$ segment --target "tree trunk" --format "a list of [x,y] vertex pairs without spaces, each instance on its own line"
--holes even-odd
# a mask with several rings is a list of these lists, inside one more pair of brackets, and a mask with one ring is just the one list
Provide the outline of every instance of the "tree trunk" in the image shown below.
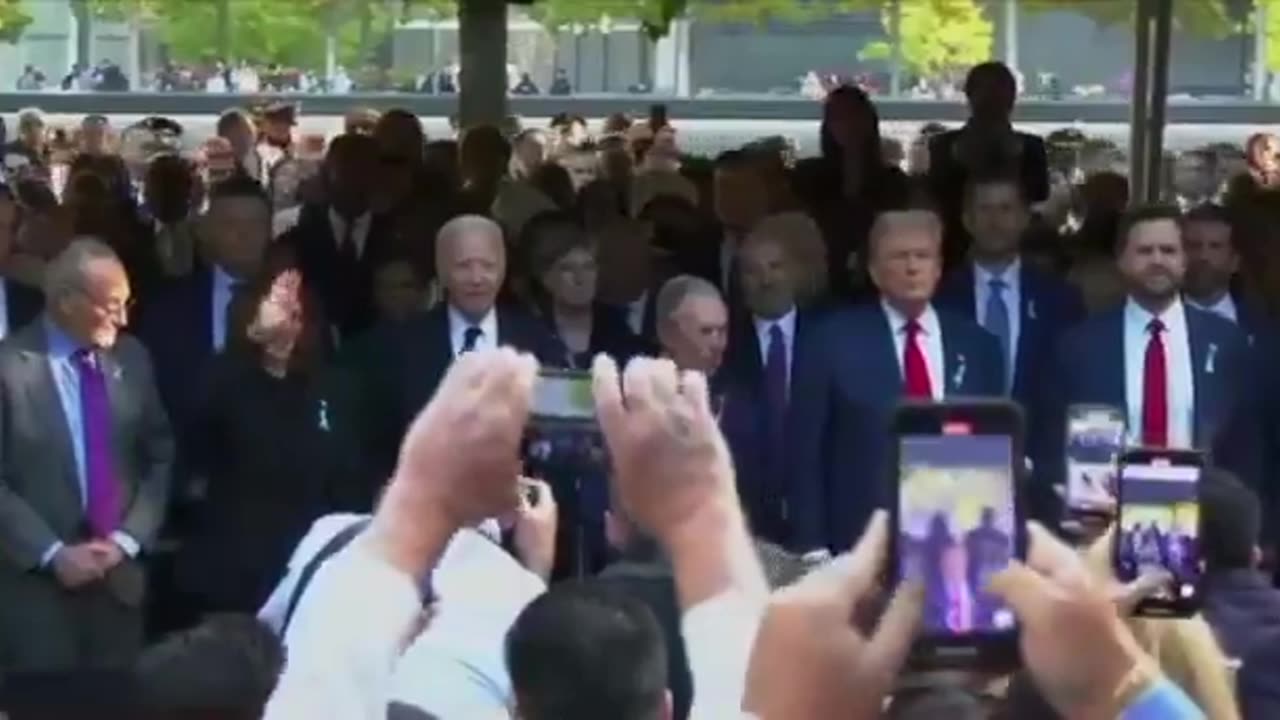
[[87,0],[72,0],[71,9],[76,24],[76,53],[75,62],[83,67],[89,67],[92,63],[91,55],[92,49],[92,15]]
[[218,0],[217,8],[216,27],[217,49],[219,59],[227,63],[231,63],[235,60],[232,56],[232,33],[231,0]]

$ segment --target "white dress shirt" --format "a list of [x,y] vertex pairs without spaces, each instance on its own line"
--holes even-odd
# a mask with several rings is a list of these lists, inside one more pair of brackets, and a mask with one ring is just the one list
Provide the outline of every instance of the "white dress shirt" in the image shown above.
[[472,322],[453,306],[449,306],[448,315],[451,346],[455,357],[461,353],[464,347],[466,331],[472,327],[478,327],[481,332],[474,345],[472,350],[493,349],[498,346],[498,332],[496,312],[492,307],[487,314],[478,322]]
[[[417,664],[400,665],[402,643],[421,611],[421,597],[415,580],[389,565],[366,546],[363,538],[358,538],[319,569],[297,607],[285,638],[289,661],[265,709],[264,720],[295,720],[299,718],[340,718],[344,720],[382,720],[401,680],[436,684],[440,678],[420,677]],[[744,693],[746,669],[767,598],[728,591],[686,611],[681,623],[694,687],[698,688],[690,717],[696,720],[720,720],[747,717],[739,710]],[[441,717],[487,720],[486,714]],[[475,580],[483,574],[470,567],[463,576]],[[497,635],[490,627],[485,635]]]
[[0,279],[0,340],[8,336],[10,331],[9,324],[8,303],[7,290],[9,281],[5,279]]
[[439,718],[506,718],[513,701],[511,682],[505,663],[505,636],[522,610],[546,590],[546,584],[493,541],[474,531],[464,529],[454,536],[433,575],[433,588],[439,600],[431,623],[403,655],[393,678],[390,700],[417,708]]
[[1198,309],[1215,314],[1223,318],[1228,320],[1234,324],[1238,324],[1238,312],[1236,304],[1233,299],[1230,292],[1224,292],[1218,300],[1209,304],[1203,304],[1189,297],[1184,298],[1187,304]]
[[984,328],[988,327],[987,306],[992,294],[991,281],[998,278],[1004,282],[1005,286],[1002,294],[1007,310],[1009,333],[1009,355],[1004,358],[1007,375],[1013,378],[1021,327],[1021,259],[1016,259],[997,275],[977,262],[973,266],[975,307],[975,317]]
[[220,351],[225,347],[227,327],[227,309],[232,299],[233,293],[233,286],[237,281],[215,264],[212,270],[212,292],[211,311],[212,345],[215,351]]
[[646,309],[649,297],[649,292],[645,291],[635,300],[627,304],[627,322],[632,332],[638,335],[642,335]]
[[[1189,334],[1187,328],[1184,308],[1180,300],[1176,300],[1158,317],[1166,328],[1162,334],[1166,366],[1168,421],[1168,443],[1171,448],[1192,448],[1194,439],[1194,375],[1192,367]],[[1147,328],[1154,316],[1129,298],[1126,303],[1124,315],[1125,386],[1131,444],[1141,445],[1145,356],[1150,334]]]
[[784,315],[775,319],[768,319],[753,315],[753,320],[759,344],[762,363],[762,369],[767,365],[771,340],[771,330],[776,324],[781,330],[784,342],[788,384],[789,389],[794,366],[793,362],[796,327],[796,310],[794,307]]
[[[945,363],[941,327],[937,314],[929,304],[917,319],[920,329],[916,337],[917,344],[921,345],[929,376],[931,393],[935,401],[943,401],[946,392],[945,383]],[[908,319],[886,301],[881,302],[894,341],[895,353],[900,372],[905,379],[905,369],[903,362],[906,335],[905,326]]]
[[[372,213],[366,212],[358,217],[353,221],[352,236],[356,246],[358,257],[363,257],[372,220]],[[330,207],[328,215],[334,238],[340,249],[348,227],[347,220]]]

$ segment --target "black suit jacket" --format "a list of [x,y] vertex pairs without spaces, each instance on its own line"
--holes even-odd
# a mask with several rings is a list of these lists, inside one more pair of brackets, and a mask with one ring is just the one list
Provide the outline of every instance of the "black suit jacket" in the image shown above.
[[[443,303],[400,324],[381,329],[375,342],[379,345],[378,351],[369,353],[365,386],[375,388],[375,405],[382,423],[380,450],[388,469],[392,466],[401,438],[413,419],[430,400],[455,357],[451,343],[448,306]],[[538,320],[514,308],[498,307],[497,312],[498,344],[531,353],[546,367],[564,367],[563,348]]]
[[393,251],[394,235],[389,218],[377,215],[372,216],[357,267],[345,267],[338,248],[340,239],[335,237],[327,205],[309,205],[302,209],[297,225],[281,236],[280,242],[291,250],[306,281],[319,296],[326,317],[345,340],[372,328],[376,318],[373,297],[373,282],[374,270],[380,260]]
[[6,279],[0,279],[6,293],[7,313],[7,325],[11,333],[15,332],[35,320],[43,310],[44,302],[43,294],[38,290],[18,282]]
[[216,350],[213,341],[213,272],[203,266],[191,274],[168,285],[142,306],[134,331],[152,355],[158,390],[172,424],[180,431],[187,427],[202,384],[195,379],[202,378]]

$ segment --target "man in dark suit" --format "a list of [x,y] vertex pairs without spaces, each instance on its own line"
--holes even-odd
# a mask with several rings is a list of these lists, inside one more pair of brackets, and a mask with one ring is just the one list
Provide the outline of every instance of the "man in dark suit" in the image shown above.
[[1050,366],[1052,344],[1061,333],[1083,319],[1085,313],[1080,293],[1061,279],[1041,271],[1021,258],[1022,240],[1030,222],[1030,209],[1017,177],[1001,174],[973,175],[966,189],[963,221],[973,240],[969,260],[946,276],[938,292],[937,305],[977,321],[1000,342],[1007,372],[1006,387],[1022,406],[1030,423],[1035,424],[1038,414],[1033,402]]
[[131,290],[122,264],[109,248],[94,240],[78,240],[70,245],[46,270],[47,314],[0,344],[0,598],[0,667],[18,670],[51,670],[127,664],[141,645],[145,578],[138,554],[151,545],[163,520],[174,451],[171,433],[153,379],[149,357],[139,342],[118,333],[125,323]]
[[394,236],[389,219],[371,212],[371,197],[377,171],[377,145],[371,137],[360,135],[342,135],[332,140],[322,168],[327,203],[304,206],[297,224],[279,239],[292,250],[306,282],[318,292],[326,315],[342,341],[350,339],[373,326],[376,316],[373,294],[373,276],[378,257],[392,251]]
[[523,312],[495,304],[506,273],[507,262],[501,228],[490,219],[474,215],[464,215],[447,222],[436,239],[436,268],[446,299],[430,310],[417,315],[386,333],[387,350],[381,354],[393,365],[384,378],[391,385],[384,388],[382,400],[390,403],[387,417],[395,424],[389,449],[394,450],[409,423],[432,397],[447,368],[458,355],[469,351],[508,345],[534,355],[546,366],[556,366],[564,360],[559,345],[540,323]]
[[747,236],[737,253],[737,267],[745,310],[734,318],[729,336],[727,370],[758,398],[765,430],[763,451],[766,463],[759,474],[766,486],[760,489],[772,500],[767,504],[775,516],[757,520],[757,533],[778,542],[785,542],[790,535],[786,527],[785,504],[787,481],[791,474],[791,454],[788,441],[788,428],[795,422],[791,417],[794,407],[790,402],[797,348],[805,347],[801,339],[815,321],[814,312],[800,310],[795,299],[800,270],[783,239],[758,229]]
[[793,546],[802,551],[848,549],[873,511],[884,503],[890,416],[902,397],[942,400],[954,396],[998,396],[1004,394],[1004,369],[997,340],[968,319],[934,307],[932,301],[941,273],[942,226],[936,214],[923,209],[884,212],[877,218],[870,233],[868,270],[881,295],[881,302],[831,312],[805,338],[793,384],[795,464],[788,504]]
[[1129,291],[1124,305],[1095,316],[1064,334],[1057,344],[1052,380],[1045,383],[1045,431],[1037,464],[1038,480],[1035,513],[1055,513],[1050,485],[1062,481],[1065,411],[1073,403],[1098,403],[1126,410],[1130,445],[1210,450],[1214,464],[1229,468],[1254,487],[1260,480],[1259,418],[1253,398],[1247,344],[1241,332],[1227,320],[1184,303],[1179,295],[1187,264],[1179,213],[1175,208],[1149,206],[1132,209],[1120,222],[1117,264]]
[[264,253],[270,242],[271,220],[269,201],[260,185],[247,176],[239,175],[211,187],[208,207],[201,224],[203,263],[198,263],[195,271],[158,292],[140,311],[135,333],[148,349],[153,360],[158,388],[170,420],[180,434],[186,428],[194,400],[201,385],[192,379],[201,377],[209,360],[225,346],[227,330],[227,309],[237,288],[251,281],[261,266]]
[[720,292],[708,279],[690,275],[679,275],[665,282],[658,294],[655,307],[658,339],[662,352],[682,370],[695,370],[709,378],[712,405],[734,461],[738,494],[753,534],[777,542],[781,541],[784,496],[770,486],[765,470],[767,458],[767,430],[762,391],[742,381],[723,365],[729,335],[729,314]]
[[1280,500],[1270,479],[1280,467],[1280,374],[1274,365],[1279,339],[1272,322],[1261,309],[1233,288],[1240,267],[1240,257],[1235,235],[1233,220],[1225,208],[1215,205],[1202,205],[1187,212],[1183,220],[1183,232],[1187,255],[1187,268],[1183,288],[1183,298],[1187,305],[1215,314],[1236,325],[1244,334],[1256,383],[1256,395],[1262,420],[1263,468],[1261,477],[1268,480],[1259,490],[1266,493],[1259,498],[1264,504],[1264,546],[1270,554],[1277,542],[1274,512],[1280,507]]
[[1012,115],[1018,91],[1016,78],[1007,66],[997,60],[975,65],[967,75],[964,88],[970,111],[970,118],[962,128],[938,134],[930,143],[928,183],[933,195],[940,202],[947,233],[945,255],[949,267],[956,264],[964,257],[969,241],[962,219],[964,190],[970,177],[975,173],[992,171],[1008,173],[1018,178],[1025,199],[1031,204],[1046,200],[1049,193],[1047,156],[1043,140],[1038,136],[1012,130]]

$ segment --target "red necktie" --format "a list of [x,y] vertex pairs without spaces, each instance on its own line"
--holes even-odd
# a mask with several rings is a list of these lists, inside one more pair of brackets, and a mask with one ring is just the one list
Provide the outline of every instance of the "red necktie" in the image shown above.
[[1147,328],[1150,335],[1144,356],[1142,414],[1142,445],[1150,447],[1168,447],[1168,426],[1167,367],[1164,342],[1161,334],[1166,328],[1159,319],[1152,319]]
[[912,398],[932,399],[931,382],[925,357],[917,340],[921,330],[919,323],[914,319],[908,321],[904,326],[905,339],[903,351],[903,367],[906,396]]

